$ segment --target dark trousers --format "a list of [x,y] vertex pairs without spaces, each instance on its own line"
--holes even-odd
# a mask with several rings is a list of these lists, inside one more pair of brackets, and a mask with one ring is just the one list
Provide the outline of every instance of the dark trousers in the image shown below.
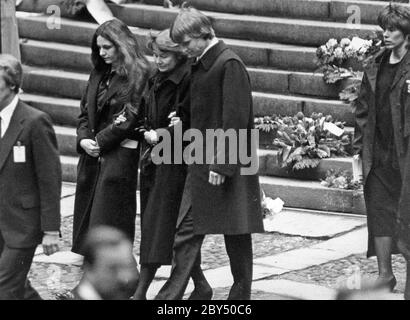
[[31,285],[27,278],[28,273],[30,269],[36,248],[10,248],[5,244],[0,231],[0,300],[41,300],[41,298],[35,289]]
[[[170,277],[161,289],[155,299],[158,300],[181,300],[183,296],[189,280],[192,269],[200,262],[199,256],[205,235],[195,235],[194,230],[192,214],[192,210],[190,208],[177,228],[173,250],[173,261]],[[252,271],[253,266],[252,255],[252,242],[250,233],[242,235],[225,235],[225,245],[230,261],[231,271],[234,279],[234,283],[230,291],[228,299],[233,300],[249,300],[251,295]]]

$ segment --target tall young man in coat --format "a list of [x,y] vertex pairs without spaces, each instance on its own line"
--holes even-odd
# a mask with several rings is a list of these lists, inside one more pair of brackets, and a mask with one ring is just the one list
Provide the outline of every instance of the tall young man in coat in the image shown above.
[[49,117],[45,114],[30,107],[18,99],[18,94],[22,79],[22,67],[18,60],[10,55],[0,54],[0,299],[41,299],[37,292],[31,287],[27,277],[37,245],[42,242],[44,253],[50,255],[58,250],[60,219],[61,170],[56,138]]
[[[223,164],[217,161],[208,161],[204,158],[203,164],[197,162],[189,165],[174,245],[173,265],[170,277],[155,299],[181,299],[187,286],[190,273],[200,252],[205,234],[223,234],[234,281],[228,299],[241,300],[250,300],[253,263],[251,233],[264,232],[260,203],[260,188],[257,174],[246,175],[242,174],[243,167],[239,162]],[[208,129],[221,129],[225,132],[229,130],[239,136],[239,129],[245,130],[248,138],[253,125],[253,111],[250,81],[245,67],[240,58],[221,41],[216,38],[209,18],[193,8],[183,8],[172,25],[171,36],[174,41],[182,45],[189,57],[197,59],[192,68],[191,85],[191,128],[200,131],[204,140]],[[225,162],[235,151],[235,146],[228,144],[227,149],[204,150],[204,155],[210,151],[215,159],[221,153],[225,154]],[[245,147],[250,151],[251,143],[249,138]],[[197,297],[201,299],[201,293],[197,293]]]

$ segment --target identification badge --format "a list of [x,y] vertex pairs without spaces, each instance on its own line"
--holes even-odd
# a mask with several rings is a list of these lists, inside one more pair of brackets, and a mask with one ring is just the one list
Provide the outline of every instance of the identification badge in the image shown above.
[[26,161],[26,150],[25,146],[21,145],[21,142],[18,142],[16,146],[13,147],[13,155],[14,163],[25,163]]

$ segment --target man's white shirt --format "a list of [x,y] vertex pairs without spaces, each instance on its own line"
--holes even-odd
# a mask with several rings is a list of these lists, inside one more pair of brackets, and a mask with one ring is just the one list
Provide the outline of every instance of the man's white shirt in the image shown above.
[[207,52],[213,47],[218,44],[219,40],[217,37],[213,37],[215,38],[211,39],[209,44],[205,49],[201,55],[197,58],[197,61],[199,61],[206,53]]
[[16,95],[9,105],[5,107],[1,112],[0,110],[0,118],[1,124],[0,129],[1,127],[0,138],[2,138],[3,137],[8,128],[13,114],[15,110],[19,100],[18,95]]

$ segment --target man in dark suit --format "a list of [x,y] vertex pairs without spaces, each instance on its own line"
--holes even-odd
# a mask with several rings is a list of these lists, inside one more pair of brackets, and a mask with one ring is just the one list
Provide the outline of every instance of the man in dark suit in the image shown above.
[[117,229],[109,226],[98,226],[88,232],[84,245],[84,275],[78,286],[73,290],[73,300],[129,300],[134,292],[139,275],[133,254],[133,246],[130,240],[124,233]]
[[28,274],[37,245],[42,242],[44,253],[50,255],[58,250],[60,219],[61,168],[56,138],[49,117],[44,113],[30,107],[17,99],[22,79],[22,67],[18,60],[10,55],[0,54],[0,299],[40,299],[39,295],[31,286],[27,279]]
[[[209,145],[203,154],[206,158],[189,165],[185,187],[179,214],[179,221],[174,244],[173,265],[170,277],[155,299],[181,299],[187,286],[190,273],[197,260],[205,234],[223,234],[234,281],[228,299],[239,300],[250,300],[253,263],[251,233],[264,232],[260,200],[260,189],[257,171],[243,173],[255,163],[239,163],[237,153],[246,150],[248,155],[253,146],[250,136],[254,121],[250,81],[245,67],[240,58],[221,41],[216,38],[209,18],[193,8],[183,8],[172,25],[171,34],[173,41],[182,45],[189,57],[197,59],[192,69],[191,84],[191,128],[200,132],[204,140],[210,130],[220,130],[233,133],[235,138],[240,137],[240,132],[246,132],[246,143],[228,141],[228,147],[221,147],[221,139],[217,135],[214,140],[216,148],[212,150]],[[231,156],[236,156],[236,161],[231,162]],[[219,160],[221,155],[225,162]],[[195,295],[200,299],[201,293]]]

